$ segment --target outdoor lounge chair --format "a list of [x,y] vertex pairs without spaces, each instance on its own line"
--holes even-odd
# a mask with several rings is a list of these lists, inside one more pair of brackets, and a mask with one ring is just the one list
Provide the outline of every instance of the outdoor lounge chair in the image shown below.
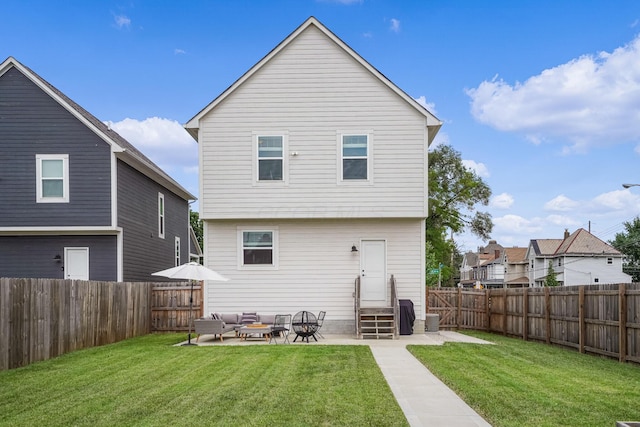
[[291,314],[283,315],[279,314],[274,316],[275,318],[273,326],[271,330],[272,331],[269,343],[273,340],[277,345],[277,337],[279,336],[284,337],[284,343],[290,343],[288,337],[290,331],[291,323]]
[[317,318],[317,328],[315,332],[315,335],[317,335],[321,338],[325,338],[324,337],[320,332],[321,327],[322,327],[326,312],[324,311],[320,311]]

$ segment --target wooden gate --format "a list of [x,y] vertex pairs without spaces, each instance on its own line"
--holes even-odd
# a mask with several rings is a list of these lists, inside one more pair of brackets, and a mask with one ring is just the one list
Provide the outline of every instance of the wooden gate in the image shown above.
[[190,315],[190,299],[192,290],[190,282],[184,282],[174,283],[169,282],[165,283],[153,283],[151,310],[152,322],[151,326],[153,332],[181,332],[189,330],[190,321],[199,318],[203,316],[203,288],[199,282],[193,284],[193,307]]
[[427,312],[440,314],[439,327],[445,329],[473,329],[486,330],[488,326],[487,324],[486,317],[488,303],[488,293],[481,290],[465,289],[460,288],[454,289],[443,289],[431,290],[427,287]]

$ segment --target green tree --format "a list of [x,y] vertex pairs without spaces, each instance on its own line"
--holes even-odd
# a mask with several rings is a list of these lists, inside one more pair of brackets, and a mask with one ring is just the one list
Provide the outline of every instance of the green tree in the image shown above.
[[202,222],[199,218],[199,213],[190,210],[189,215],[190,213],[190,224],[196,236],[199,245],[203,249],[203,227]]
[[547,275],[544,282],[545,286],[552,287],[558,286],[559,284],[558,280],[557,279],[557,275],[553,268],[552,263],[552,261],[549,261]]
[[460,153],[448,145],[441,145],[429,153],[428,180],[428,205],[429,215],[426,221],[426,238],[430,245],[437,262],[443,264],[442,275],[443,283],[447,282],[451,284],[450,280],[458,269],[456,261],[461,259],[461,255],[453,239],[453,235],[468,230],[484,240],[488,240],[493,227],[490,213],[478,211],[475,206],[482,205],[488,205],[491,194],[491,188],[473,171],[463,165]]
[[609,242],[613,247],[625,255],[625,261],[623,264],[623,272],[624,272],[632,276],[634,282],[640,282],[640,217],[636,217],[630,222],[625,222],[623,223],[625,230],[624,232],[616,234],[614,240]]

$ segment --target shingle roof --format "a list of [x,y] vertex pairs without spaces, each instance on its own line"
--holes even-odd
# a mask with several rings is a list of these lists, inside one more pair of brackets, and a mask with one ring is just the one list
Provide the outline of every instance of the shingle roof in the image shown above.
[[117,157],[147,176],[172,191],[179,196],[186,200],[196,200],[195,196],[191,194],[124,138],[71,99],[32,70],[12,57],[8,57],[0,66],[0,75],[12,66],[16,68],[35,83],[40,86],[65,107],[87,122],[93,130],[107,142],[116,146],[115,150]]
[[558,248],[555,254],[558,255],[576,255],[580,254],[607,255],[622,255],[619,251],[582,228],[580,228],[566,238]]
[[522,262],[527,262],[526,257],[527,248],[519,247],[513,247],[509,248],[504,249],[507,262],[512,264]]
[[563,241],[563,239],[534,239],[530,241],[537,256],[550,256],[554,255],[556,251]]

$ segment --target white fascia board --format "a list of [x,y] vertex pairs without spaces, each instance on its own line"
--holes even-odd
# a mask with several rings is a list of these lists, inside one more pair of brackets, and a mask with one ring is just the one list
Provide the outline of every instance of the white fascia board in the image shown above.
[[121,227],[103,226],[88,227],[74,226],[51,227],[43,226],[38,226],[36,227],[0,227],[0,236],[40,235],[116,235],[123,232]]

